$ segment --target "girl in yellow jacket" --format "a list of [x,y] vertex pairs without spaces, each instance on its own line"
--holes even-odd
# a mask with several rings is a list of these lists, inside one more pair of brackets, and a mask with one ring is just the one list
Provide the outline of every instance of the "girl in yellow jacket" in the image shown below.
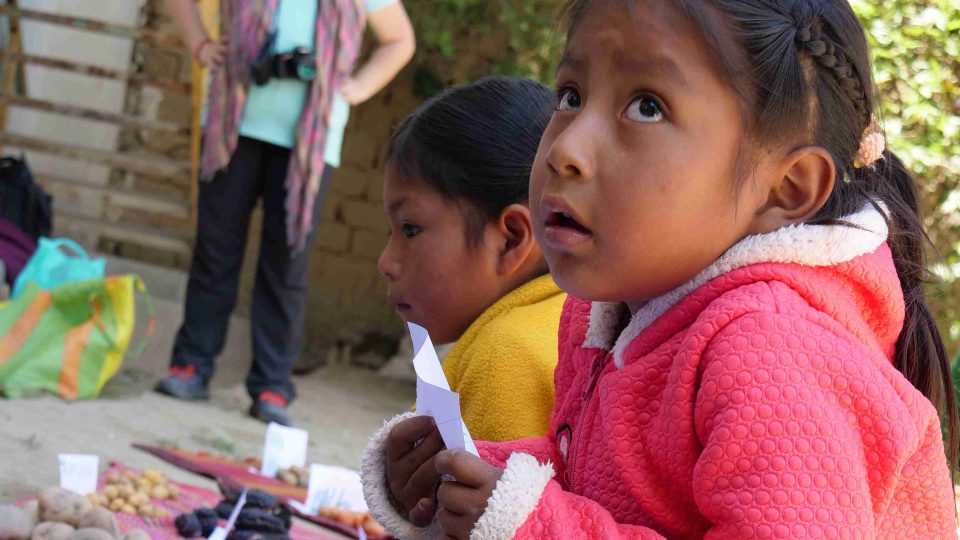
[[457,342],[442,364],[452,390],[460,393],[462,415],[472,435],[479,440],[499,441],[544,434],[554,400],[553,373],[557,358],[557,332],[564,295],[553,281],[534,238],[527,202],[529,172],[555,99],[550,89],[532,80],[498,77],[451,89],[427,101],[398,127],[389,144],[384,189],[384,203],[391,225],[390,239],[380,258],[379,269],[389,282],[388,297],[402,319],[426,327],[435,343]]

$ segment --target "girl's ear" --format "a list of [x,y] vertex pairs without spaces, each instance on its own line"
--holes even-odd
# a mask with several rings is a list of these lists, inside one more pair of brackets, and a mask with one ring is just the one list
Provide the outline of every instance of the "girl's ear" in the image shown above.
[[497,243],[499,251],[497,266],[497,271],[501,276],[508,277],[515,274],[519,271],[526,273],[529,267],[538,265],[541,257],[540,251],[533,234],[532,221],[529,209],[523,204],[511,204],[502,211],[496,226]]
[[772,231],[788,225],[805,221],[813,217],[824,205],[832,192],[835,182],[836,168],[832,157],[828,151],[820,147],[810,146],[795,150],[786,155],[776,163],[770,165],[770,174],[764,176],[771,179],[769,185],[761,186],[760,196],[767,195],[755,215],[750,233],[755,234]]

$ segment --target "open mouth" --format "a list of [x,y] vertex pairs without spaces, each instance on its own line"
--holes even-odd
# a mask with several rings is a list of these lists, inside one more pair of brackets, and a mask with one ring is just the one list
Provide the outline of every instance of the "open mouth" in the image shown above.
[[565,209],[563,204],[556,204],[545,213],[546,217],[544,225],[543,240],[547,247],[564,252],[571,252],[578,249],[593,238],[593,232],[580,221],[571,210]]
[[562,211],[554,211],[549,214],[545,223],[546,227],[551,228],[557,228],[570,229],[578,233],[585,235],[590,235],[591,231],[580,223],[570,215]]

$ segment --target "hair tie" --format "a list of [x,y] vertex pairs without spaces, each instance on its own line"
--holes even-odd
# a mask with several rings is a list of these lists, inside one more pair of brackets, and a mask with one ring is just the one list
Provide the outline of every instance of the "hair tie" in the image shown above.
[[859,148],[853,163],[854,168],[860,169],[871,165],[881,158],[886,147],[886,140],[884,135],[877,126],[874,120],[865,130],[861,139]]

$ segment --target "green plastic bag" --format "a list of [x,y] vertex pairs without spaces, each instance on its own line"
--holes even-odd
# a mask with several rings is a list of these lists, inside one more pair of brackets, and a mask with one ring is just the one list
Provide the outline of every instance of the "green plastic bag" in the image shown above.
[[[130,275],[66,283],[45,291],[33,284],[28,286],[21,296],[0,306],[0,394],[10,398],[17,398],[27,393],[46,392],[56,394],[68,400],[97,398],[106,383],[118,372],[131,340],[135,321],[135,292],[147,293],[139,277]],[[147,332],[149,337],[153,329],[153,312],[149,297],[145,296],[151,320]]]

